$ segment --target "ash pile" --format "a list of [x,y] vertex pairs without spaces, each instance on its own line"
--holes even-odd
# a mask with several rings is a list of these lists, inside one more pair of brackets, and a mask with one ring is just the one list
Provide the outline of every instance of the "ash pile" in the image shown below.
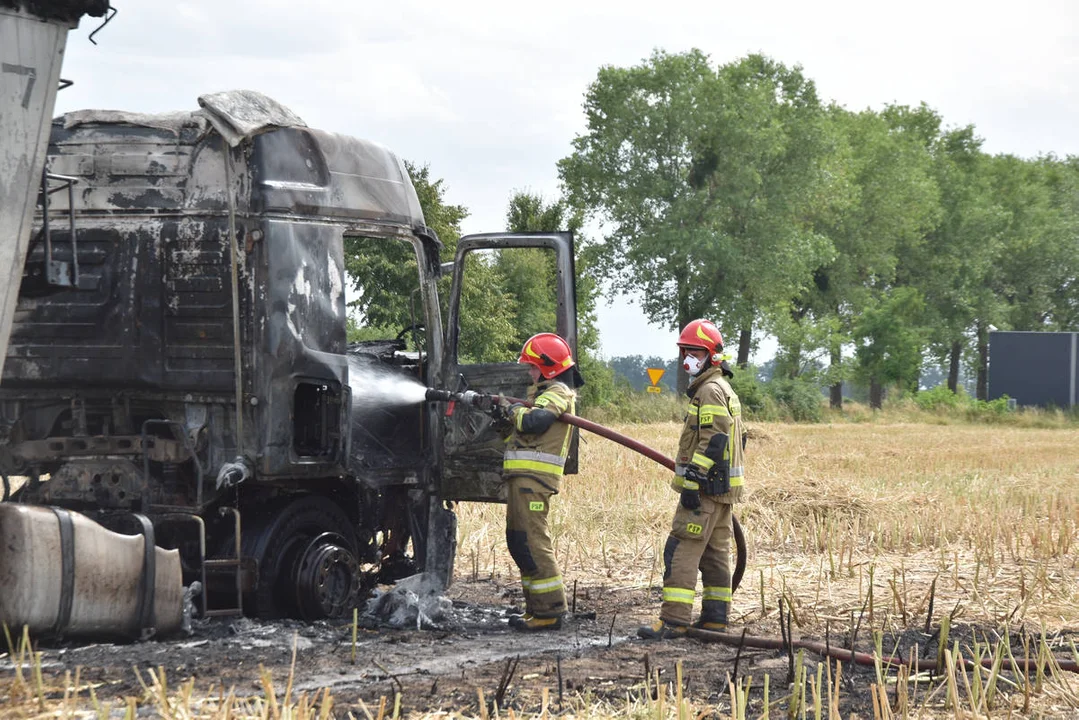
[[454,603],[442,593],[442,583],[437,576],[429,573],[420,573],[399,580],[396,584],[385,589],[377,588],[365,607],[364,618],[370,622],[401,629],[423,629],[446,630],[460,627],[461,623],[455,612]]
[[463,632],[473,631],[482,632],[507,629],[505,610],[501,607],[449,599],[443,594],[444,582],[429,573],[421,573],[399,580],[396,585],[377,588],[366,604],[360,623],[371,629],[386,628],[432,630]]

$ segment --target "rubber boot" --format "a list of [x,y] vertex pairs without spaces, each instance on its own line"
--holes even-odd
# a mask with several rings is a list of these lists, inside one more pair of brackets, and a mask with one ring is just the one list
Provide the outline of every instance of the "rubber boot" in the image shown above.
[[652,625],[648,626],[641,626],[637,631],[638,637],[648,640],[675,639],[686,637],[688,628],[687,626],[670,624],[661,619]]
[[514,616],[509,619],[509,625],[513,630],[521,632],[535,632],[561,629],[563,620],[561,615],[553,617],[537,617],[530,614],[526,614],[522,616]]

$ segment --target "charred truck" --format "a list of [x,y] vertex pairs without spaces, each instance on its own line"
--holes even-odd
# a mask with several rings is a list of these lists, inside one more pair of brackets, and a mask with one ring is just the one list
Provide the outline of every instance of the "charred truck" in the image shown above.
[[[78,630],[72,618],[92,590],[79,567],[80,528],[63,515],[85,516],[122,538],[141,537],[135,632],[154,627],[154,582],[164,574],[152,548],[175,554],[184,585],[201,582],[201,613],[315,619],[349,614],[368,584],[425,570],[448,584],[455,554],[455,500],[496,501],[502,444],[488,417],[430,401],[384,402],[386,388],[393,383],[524,396],[529,373],[514,363],[470,363],[458,345],[477,309],[470,309],[465,273],[504,253],[543,253],[555,270],[548,288],[558,325],[525,331],[555,330],[576,347],[573,247],[569,234],[488,234],[461,238],[453,263],[440,263],[441,242],[425,224],[415,190],[399,157],[375,143],[309,128],[289,110],[259,93],[237,91],[201,96],[198,111],[156,115],[109,111],[76,111],[53,121],[45,168],[51,183],[41,192],[0,387],[0,464],[5,508],[46,513],[37,519],[0,514],[0,533],[32,533],[33,521],[46,524],[35,557],[54,558],[46,624],[58,632]],[[346,243],[361,244],[356,258],[410,266],[411,289],[400,297],[410,317],[400,328],[368,327],[359,343],[347,343]],[[0,612],[32,599],[4,597],[20,559],[0,547]],[[575,472],[576,442],[566,471]]]

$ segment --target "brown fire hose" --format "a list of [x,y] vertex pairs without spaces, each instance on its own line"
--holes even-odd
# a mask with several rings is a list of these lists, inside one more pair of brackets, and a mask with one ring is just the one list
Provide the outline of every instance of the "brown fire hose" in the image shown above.
[[[789,642],[777,638],[717,632],[696,628],[689,628],[688,634],[700,640],[742,647],[783,650],[804,649],[819,655],[862,665],[875,665],[877,658],[870,654],[828,644],[818,641],[795,639]],[[920,658],[907,660],[893,656],[884,656],[879,659],[882,665],[893,667],[906,666],[916,671],[939,671],[941,668],[937,658]],[[1054,665],[1064,671],[1079,672],[1079,663],[1054,657],[1052,666],[1042,661],[1041,666],[1043,670],[1051,670]],[[1033,659],[1013,659],[1006,660],[1007,665],[1024,672],[1029,672],[1038,668],[1039,662]],[[968,670],[978,666],[992,670],[996,661],[993,657],[982,658],[980,664],[965,658],[957,658],[957,664]]]
[[[641,454],[672,471],[675,471],[675,461],[650,447],[629,437],[598,424],[567,412],[562,414],[559,419],[569,424],[608,439]],[[747,549],[744,531],[737,518],[732,513],[732,532],[736,548],[736,564],[731,579],[731,593],[737,590],[744,575],[747,559]],[[504,399],[512,403],[518,403],[531,407],[531,402],[517,398],[508,397]]]

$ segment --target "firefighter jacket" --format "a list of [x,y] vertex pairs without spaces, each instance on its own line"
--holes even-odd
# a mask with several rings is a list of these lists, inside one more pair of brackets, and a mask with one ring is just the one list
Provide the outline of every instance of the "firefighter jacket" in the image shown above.
[[554,492],[558,492],[572,438],[572,426],[556,419],[564,412],[574,413],[576,392],[562,381],[554,380],[540,383],[530,390],[529,397],[534,407],[515,406],[511,417],[512,427],[506,446],[503,463],[503,477],[516,476],[525,476],[533,478]]
[[690,400],[681,434],[676,462],[676,476],[670,485],[679,492],[684,488],[699,489],[702,494],[714,496],[714,502],[733,503],[741,500],[744,483],[743,456],[743,426],[739,399],[723,375],[719,365],[707,369],[691,381],[687,390]]

